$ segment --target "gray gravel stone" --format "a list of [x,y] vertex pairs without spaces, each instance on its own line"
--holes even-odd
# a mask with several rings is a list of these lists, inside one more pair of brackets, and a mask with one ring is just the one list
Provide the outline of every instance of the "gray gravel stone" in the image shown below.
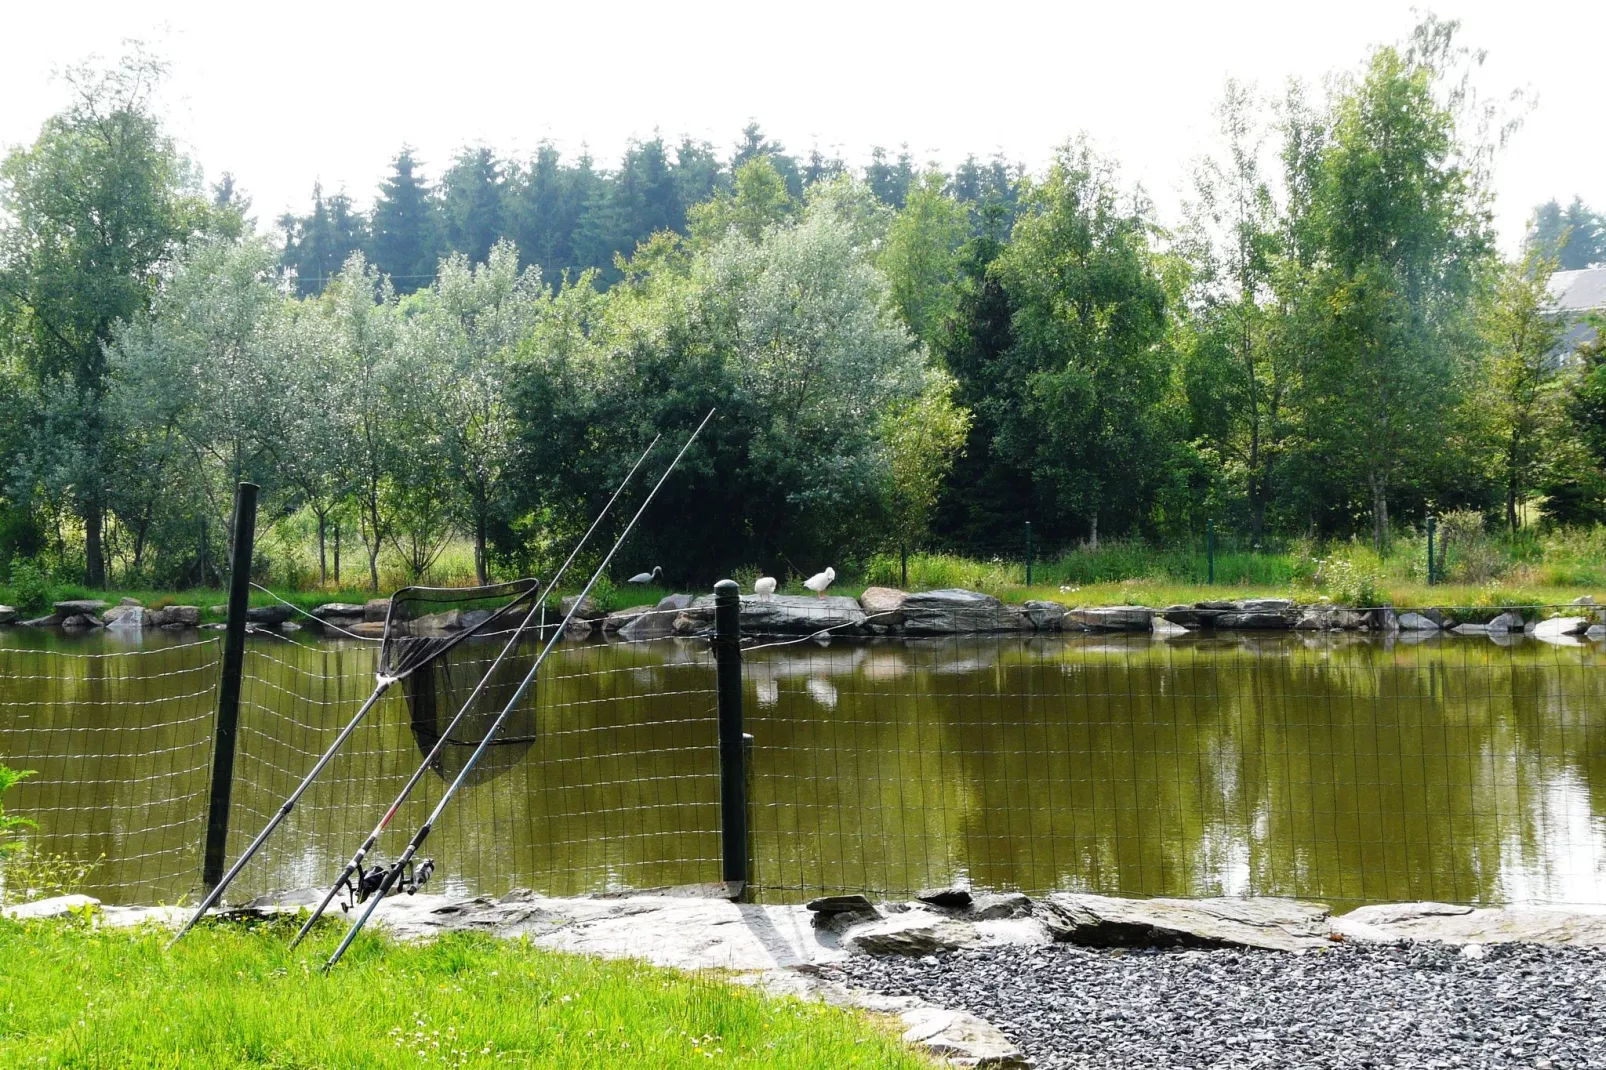
[[1287,1068],[1411,1067],[1606,1069],[1606,951],[1591,949],[1488,944],[1477,956],[1438,943],[1402,946],[1338,944],[1318,953],[1290,954],[1257,950],[1093,950],[1070,946],[971,948],[925,957],[859,957],[832,966],[851,985],[970,1011],[995,1025],[1040,1067]]

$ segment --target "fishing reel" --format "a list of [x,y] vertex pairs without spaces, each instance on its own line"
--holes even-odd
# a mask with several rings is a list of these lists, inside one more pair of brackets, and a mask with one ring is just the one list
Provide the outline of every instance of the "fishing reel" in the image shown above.
[[[377,864],[367,870],[359,865],[356,872],[343,877],[338,887],[344,892],[346,897],[341,904],[342,912],[349,912],[352,908],[365,902],[383,888],[388,871],[384,866]],[[432,857],[407,862],[400,876],[392,885],[389,896],[405,892],[410,895],[415,894],[429,882],[436,866]]]

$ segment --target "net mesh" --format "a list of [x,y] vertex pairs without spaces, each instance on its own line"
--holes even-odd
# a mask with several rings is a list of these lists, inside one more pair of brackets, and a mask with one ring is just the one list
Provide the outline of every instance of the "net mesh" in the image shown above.
[[385,679],[401,679],[475,635],[516,629],[529,613],[539,592],[539,580],[529,578],[499,584],[466,588],[407,587],[390,598],[376,674]]

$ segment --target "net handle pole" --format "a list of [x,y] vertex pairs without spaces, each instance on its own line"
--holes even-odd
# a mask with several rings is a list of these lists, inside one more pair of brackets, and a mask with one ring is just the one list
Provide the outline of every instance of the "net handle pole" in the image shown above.
[[716,411],[711,408],[660,477],[574,602],[511,697],[462,767],[422,826],[417,831],[402,855],[387,873],[381,887],[373,894],[323,968],[326,973],[334,967],[415,855],[435,824],[485,751],[507,717],[519,702],[545,660],[586,598],[656,496]]
[[211,889],[193,914],[168,945],[170,947],[186,934],[196,923],[219,899],[239,873],[293,809],[295,805],[340,748],[391,685],[391,679],[382,678],[367,699],[269,821],[215,887]]
[[530,623],[544,608],[545,601],[557,585],[662,437],[661,432],[649,443],[563,563],[542,589],[511,636],[397,796],[293,938],[289,946],[296,947],[328,908],[344,882],[360,868],[381,834],[442,752],[453,732],[502,662],[516,646]]

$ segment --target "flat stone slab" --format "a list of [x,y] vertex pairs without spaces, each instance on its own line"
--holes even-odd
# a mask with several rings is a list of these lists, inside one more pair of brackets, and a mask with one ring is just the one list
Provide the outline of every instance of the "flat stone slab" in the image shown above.
[[1,907],[0,916],[14,920],[36,920],[66,917],[74,912],[102,906],[100,900],[86,895],[72,894]]
[[1067,626],[1076,626],[1095,631],[1126,632],[1141,632],[1151,630],[1154,611],[1147,607],[1135,606],[1110,606],[1072,609],[1066,613],[1065,621]]
[[346,617],[361,618],[365,612],[365,604],[331,602],[320,605],[310,611],[312,616],[321,620],[331,617]]
[[94,616],[107,606],[107,602],[98,599],[63,600],[53,604],[53,611],[63,616],[81,615]]
[[870,954],[922,955],[964,947],[978,942],[980,935],[972,923],[920,909],[907,911],[851,928],[844,934],[842,941],[850,949]]
[[1535,638],[1543,639],[1584,634],[1589,630],[1590,622],[1586,617],[1554,617],[1539,622],[1534,627],[1533,634]]
[[1534,907],[1478,908],[1443,903],[1420,902],[1366,906],[1331,919],[1331,930],[1347,939],[1381,942],[1405,940],[1454,944],[1533,943],[1606,948],[1606,914]]
[[849,894],[817,897],[805,903],[805,909],[822,913],[838,913],[857,912],[873,910],[875,905],[865,896],[860,894]]
[[1033,625],[1021,607],[1005,604],[995,597],[977,592],[959,589],[943,589],[910,594],[902,603],[904,633],[913,636],[1029,631]]
[[1050,924],[1057,939],[1089,947],[1232,946],[1288,951],[1312,950],[1329,945],[1328,908],[1321,904],[1270,898],[1154,899],[1136,900],[1075,893],[1056,893],[1049,896],[1046,904],[1056,916]]
[[1235,630],[1275,630],[1292,628],[1298,618],[1293,612],[1277,610],[1223,612],[1216,619],[1215,626],[1220,629]]

